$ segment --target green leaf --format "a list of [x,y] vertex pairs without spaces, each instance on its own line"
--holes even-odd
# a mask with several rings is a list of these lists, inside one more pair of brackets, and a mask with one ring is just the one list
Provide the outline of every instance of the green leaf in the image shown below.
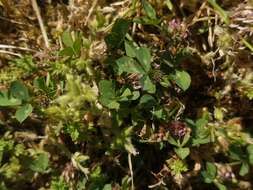
[[253,165],[253,145],[252,144],[247,146],[248,159],[250,164]]
[[163,87],[167,88],[167,87],[171,86],[170,80],[170,76],[166,75],[162,76],[160,83]]
[[207,162],[206,165],[206,171],[202,171],[201,173],[203,178],[204,178],[205,183],[212,183],[215,178],[217,173],[217,169],[215,165],[213,163],[209,162]]
[[15,114],[15,118],[21,123],[32,113],[33,109],[32,105],[30,104],[27,104],[23,105],[17,109]]
[[122,95],[118,97],[119,101],[127,101],[129,96],[132,96],[132,93],[130,89],[128,88],[126,88],[122,94],[120,94]]
[[17,99],[8,94],[8,92],[6,91],[2,91],[4,92],[0,92],[0,106],[16,106],[21,105],[22,101],[19,99]]
[[126,55],[133,58],[136,57],[136,51],[135,53],[136,49],[128,42],[126,40],[124,44],[125,46]]
[[190,133],[187,133],[184,137],[182,142],[181,145],[181,146],[185,146],[188,141],[189,141],[191,137]]
[[45,92],[47,92],[47,88],[45,80],[43,77],[37,77],[39,78],[35,78],[33,82],[34,87],[36,87],[36,88]]
[[[2,181],[1,183],[0,181],[0,190],[10,190],[6,187],[5,182]],[[1,6],[1,2],[0,0],[0,4]]]
[[117,101],[113,100],[109,102],[106,106],[111,109],[119,109],[120,105]]
[[228,25],[230,21],[229,22],[229,17],[227,12],[221,8],[217,2],[215,1],[217,0],[208,0],[209,3],[213,6],[215,11],[220,15],[224,22]]
[[71,57],[74,56],[75,53],[72,47],[67,47],[65,48],[59,52],[59,56],[67,56]]
[[136,50],[136,56],[137,60],[138,60],[145,71],[146,73],[149,72],[149,71],[151,67],[151,57],[150,50],[148,48],[142,47]]
[[125,72],[126,73],[130,73],[128,74],[133,73],[144,74],[145,72],[141,66],[133,59],[129,57],[125,56],[122,57],[117,60],[116,59],[116,63],[118,67],[118,74],[120,75]]
[[120,104],[116,101],[115,87],[114,86],[112,81],[104,80],[103,80],[99,82],[99,90],[100,94],[99,101],[100,101],[102,105],[106,106],[107,108],[114,109],[119,109]]
[[108,97],[114,98],[115,96],[115,88],[113,82],[108,80],[101,80],[99,83],[99,91],[102,96],[106,97],[110,98]]
[[156,19],[156,14],[155,10],[149,2],[145,0],[142,0],[143,7],[145,11],[145,12],[150,19]]
[[137,100],[140,96],[140,92],[139,91],[134,91],[132,94],[132,98],[131,96],[130,100]]
[[227,190],[226,186],[218,182],[213,183],[218,187],[219,190]]
[[73,45],[73,49],[77,57],[80,53],[81,49],[82,41],[80,37],[78,37],[75,41]]
[[[251,50],[252,53],[253,51],[253,45],[246,40],[244,39],[242,39],[242,43],[250,50]],[[252,98],[251,97],[251,99],[252,99]]]
[[174,150],[178,156],[182,159],[185,159],[190,153],[190,149],[188,148],[174,148]]
[[117,97],[117,100],[120,101],[129,101],[138,99],[140,95],[139,91],[135,91],[133,92],[128,88],[126,88],[122,94],[120,95],[122,96]]
[[45,171],[48,169],[49,163],[49,159],[47,155],[48,154],[43,153],[39,153],[41,154],[38,154],[34,160],[33,159],[29,166],[29,168],[33,171],[41,173],[47,172]]
[[178,143],[171,135],[168,137],[168,141],[169,143],[178,147],[180,147],[180,143]]
[[173,78],[178,86],[183,90],[185,91],[190,87],[191,79],[190,75],[185,71],[182,71],[176,70],[176,72],[173,76]]
[[127,20],[123,19],[117,19],[114,24],[112,30],[110,34],[105,37],[105,41],[108,47],[112,49],[120,47],[127,33],[131,22]]
[[210,173],[210,177],[211,175],[213,179],[214,178],[216,177],[217,169],[215,165],[216,164],[210,163],[212,162],[207,162],[206,164],[206,168],[209,175]]
[[154,94],[156,90],[156,87],[152,82],[149,77],[150,76],[144,75],[141,79],[140,81],[144,91],[147,91],[149,93]]
[[112,188],[111,184],[106,184],[103,188],[103,190],[112,190]]
[[208,174],[206,171],[202,171],[204,172],[201,172],[202,177],[204,178],[204,182],[207,183],[212,183],[213,181],[213,180]]
[[139,105],[142,107],[149,108],[153,107],[156,103],[156,101],[154,97],[148,94],[146,94],[142,96],[140,100]]
[[224,113],[222,112],[224,112],[222,108],[217,108],[215,107],[214,111],[214,115],[215,119],[216,119],[220,121],[222,121],[224,116]]
[[171,1],[172,0],[165,0],[165,2],[170,11],[173,11],[173,5]]
[[10,91],[12,96],[15,98],[22,100],[28,101],[27,100],[29,99],[29,95],[28,90],[22,83],[18,81],[15,81],[11,83]]
[[55,179],[51,181],[50,190],[69,190],[70,188],[65,182],[62,176],[58,179]]
[[65,46],[70,47],[74,46],[73,45],[73,42],[70,32],[66,31],[64,31],[62,35],[62,40]]
[[240,169],[239,174],[241,176],[245,176],[249,171],[249,164],[245,162],[243,162]]
[[162,107],[158,107],[151,113],[153,113],[153,117],[154,116],[158,119],[160,119],[165,120],[167,115],[166,116],[166,112]]
[[63,129],[65,133],[69,134],[71,138],[73,141],[77,141],[80,135],[80,127],[81,129],[80,125],[79,125],[75,123],[67,125],[63,128]]
[[192,146],[198,146],[202,144],[206,144],[210,142],[210,138],[208,137],[204,138],[194,138],[192,141]]
[[206,135],[206,133],[207,131],[205,127],[208,123],[208,121],[206,119],[202,118],[201,118],[197,120],[195,126],[194,132],[196,136],[201,137],[207,136]]
[[192,139],[192,142],[193,146],[197,146],[201,144],[205,144],[210,142],[210,135],[209,130],[204,126],[206,126],[208,122],[209,121],[203,118],[201,118],[196,121],[196,124],[190,124],[193,126],[191,126],[193,130],[194,139]]
[[243,151],[241,147],[236,144],[231,144],[229,148],[229,154],[230,158],[235,159],[233,160],[237,160],[239,161],[243,159],[244,152]]

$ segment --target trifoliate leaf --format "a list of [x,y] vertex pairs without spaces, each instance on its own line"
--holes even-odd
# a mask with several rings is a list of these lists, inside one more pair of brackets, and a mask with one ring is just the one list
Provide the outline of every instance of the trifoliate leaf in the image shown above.
[[150,50],[148,48],[142,47],[136,50],[136,57],[137,59],[140,63],[142,67],[145,71],[146,73],[149,72],[149,71],[151,67],[151,57]]

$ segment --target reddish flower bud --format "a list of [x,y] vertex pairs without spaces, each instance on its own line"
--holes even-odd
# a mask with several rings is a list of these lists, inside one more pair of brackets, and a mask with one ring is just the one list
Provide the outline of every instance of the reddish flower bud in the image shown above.
[[187,126],[184,122],[178,121],[174,121],[170,123],[169,128],[170,131],[174,136],[179,138],[184,137],[185,133],[186,135],[187,130]]

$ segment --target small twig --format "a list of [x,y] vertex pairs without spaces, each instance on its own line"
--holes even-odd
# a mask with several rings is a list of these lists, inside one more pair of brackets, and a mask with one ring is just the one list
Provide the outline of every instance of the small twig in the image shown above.
[[12,45],[0,44],[0,48],[5,49],[15,49],[20,50],[34,52],[38,52],[36,51],[28,48],[15,46]]
[[27,26],[31,26],[31,24],[28,24],[16,21],[12,19],[1,16],[0,15],[0,19],[14,24],[22,25]]
[[[208,19],[208,43],[212,50],[214,42],[214,34],[212,28],[212,23],[210,19]],[[210,10],[211,9],[207,8],[207,12],[208,18],[210,15]]]
[[132,32],[132,36],[134,36],[136,29],[137,24],[135,23],[133,23]]
[[195,15],[191,22],[188,26],[194,25],[197,21],[198,23],[198,20],[201,18],[199,18],[201,14],[202,11],[206,5],[206,2],[204,2],[200,7],[196,14]]
[[38,5],[36,1],[37,0],[31,0],[32,4],[32,6],[36,14],[40,27],[42,34],[45,44],[46,48],[50,48],[50,45],[48,37],[46,31],[45,26],[44,26],[42,18],[40,12]]
[[214,80],[214,82],[216,82],[216,78],[215,69],[215,62],[212,58],[211,61],[213,66],[212,69],[212,73]]
[[109,4],[112,6],[122,6],[127,3],[131,1],[128,0],[125,0],[121,1]]
[[185,106],[177,97],[178,102],[179,100],[180,107],[175,117],[175,120],[179,120],[180,119],[180,115],[184,112],[185,108]]
[[131,155],[129,152],[128,157],[128,163],[131,177],[131,190],[134,190],[134,184],[133,173],[132,164]]
[[0,50],[0,53],[12,55],[20,57],[22,57],[20,54],[9,51],[4,50]]
[[85,21],[85,25],[87,25],[88,22],[90,17],[94,10],[98,2],[98,0],[94,0],[96,1],[93,1],[92,7],[90,9],[87,16]]
[[155,184],[147,186],[151,189],[158,187],[162,185],[166,185],[162,179],[161,181],[159,181]]

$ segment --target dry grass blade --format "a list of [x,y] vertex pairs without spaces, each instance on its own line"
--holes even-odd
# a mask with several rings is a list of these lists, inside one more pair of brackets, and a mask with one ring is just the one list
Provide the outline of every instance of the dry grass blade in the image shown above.
[[32,4],[32,6],[36,14],[36,16],[38,20],[42,34],[45,44],[46,48],[48,48],[49,50],[50,46],[50,45],[46,30],[42,19],[38,5],[36,1],[37,0],[31,0]]

